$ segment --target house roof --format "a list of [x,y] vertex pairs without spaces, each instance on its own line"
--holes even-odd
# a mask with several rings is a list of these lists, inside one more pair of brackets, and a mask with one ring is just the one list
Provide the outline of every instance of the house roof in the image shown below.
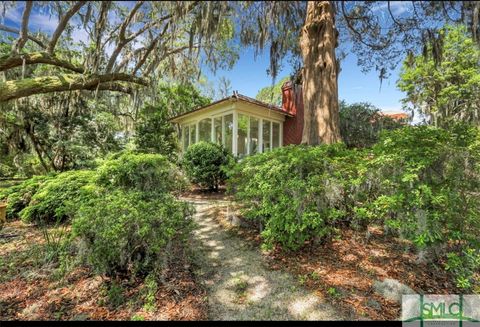
[[227,97],[216,101],[209,104],[205,106],[194,109],[190,111],[173,117],[168,120],[175,121],[182,117],[187,116],[194,113],[208,109],[213,106],[221,103],[229,101],[234,102],[239,100],[245,102],[257,105],[266,109],[271,110],[277,112],[286,116],[293,117],[293,115],[280,107],[266,103],[244,95],[238,93],[234,91],[233,95]]
[[405,113],[384,113],[384,117],[385,116],[392,118],[392,119],[397,120],[408,119],[409,117],[409,115]]

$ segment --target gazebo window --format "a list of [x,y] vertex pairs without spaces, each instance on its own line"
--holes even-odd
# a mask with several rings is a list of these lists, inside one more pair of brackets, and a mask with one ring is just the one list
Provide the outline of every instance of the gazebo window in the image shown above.
[[204,116],[195,121],[190,121],[186,124],[180,124],[180,133],[183,151],[186,151],[189,146],[200,141],[214,142],[223,145],[227,151],[241,158],[245,156],[263,152],[267,152],[282,145],[282,126],[280,122],[271,120],[267,118],[260,118],[244,112],[233,112],[231,111],[220,116],[208,117]]
[[224,123],[225,141],[224,145],[226,149],[230,152],[232,152],[233,148],[232,144],[233,140],[233,114],[229,114],[224,116]]
[[218,144],[223,144],[222,137],[222,117],[217,117],[215,118],[214,119],[214,142]]
[[259,122],[258,118],[250,117],[250,141],[249,145],[250,149],[249,154],[254,154],[258,152],[259,132]]
[[196,124],[193,124],[189,126],[189,145],[195,144],[196,142]]
[[239,114],[238,117],[238,121],[237,142],[237,155],[240,157],[247,155],[248,147],[248,134],[249,116],[247,116],[243,114]]
[[211,140],[211,125],[212,123],[211,118],[205,118],[199,122],[199,141],[205,141],[210,142]]
[[262,125],[263,133],[263,152],[267,152],[271,150],[271,122],[266,120],[263,120],[263,127]]

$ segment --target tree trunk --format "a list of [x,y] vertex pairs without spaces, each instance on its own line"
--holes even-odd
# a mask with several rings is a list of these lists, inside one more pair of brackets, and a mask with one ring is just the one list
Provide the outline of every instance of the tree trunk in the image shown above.
[[304,125],[302,143],[312,145],[337,143],[341,141],[339,122],[338,85],[338,65],[335,54],[338,33],[335,27],[333,2],[329,1],[308,1],[307,14],[300,38],[300,44],[304,65],[302,77],[303,81]]
[[30,124],[27,124],[26,128],[25,126],[25,131],[29,137],[39,160],[46,173],[50,172],[50,170],[48,166],[44,160],[40,147],[36,138],[33,134]]

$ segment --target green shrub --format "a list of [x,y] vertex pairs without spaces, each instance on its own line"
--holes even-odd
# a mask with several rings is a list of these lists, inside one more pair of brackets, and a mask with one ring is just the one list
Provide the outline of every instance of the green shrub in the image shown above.
[[[476,265],[477,272],[480,267],[479,260],[471,259],[479,256],[480,236],[480,201],[478,195],[480,184],[480,134],[478,129],[457,125],[449,131],[427,126],[409,127],[385,133],[373,149],[374,157],[368,164],[369,174],[369,182],[374,185],[371,200],[364,206],[370,216],[374,216],[383,221],[388,228],[397,232],[401,237],[409,239],[415,244],[423,257],[438,262],[449,253],[449,265],[451,271],[456,272],[455,258],[462,261],[464,272],[476,270],[471,267]],[[459,274],[457,269],[458,285],[470,286],[474,274]],[[469,249],[475,249],[471,254]]]
[[224,167],[229,164],[232,158],[228,151],[220,145],[209,142],[200,142],[190,146],[185,153],[183,160],[183,166],[191,182],[196,183],[203,187],[218,190],[219,184],[224,182],[226,178]]
[[40,187],[47,181],[51,179],[53,175],[38,175],[40,176],[35,176],[16,185],[10,187],[1,191],[0,192],[0,201],[7,201],[7,219],[12,220],[18,218],[20,211],[27,207],[30,202],[32,198]]
[[286,248],[295,249],[303,245],[305,241],[314,238],[322,240],[331,237],[336,227],[343,223],[348,223],[354,216],[352,212],[359,188],[357,178],[358,163],[362,161],[363,156],[362,152],[347,149],[343,144],[313,147],[303,146],[289,146],[269,152],[248,157],[237,164],[229,174],[228,186],[231,192],[235,188],[235,197],[245,205],[244,216],[265,226],[262,233],[267,245],[279,243]]
[[157,154],[138,154],[130,152],[124,152],[113,156],[102,164],[98,169],[98,177],[97,182],[101,185],[111,188],[121,188],[127,190],[135,190],[145,192],[152,192],[156,193],[181,191],[186,187],[186,183],[178,168],[164,156]]
[[29,205],[20,212],[21,219],[26,222],[46,223],[59,222],[72,218],[74,207],[72,203],[79,200],[82,193],[82,187],[94,181],[95,172],[87,170],[79,170],[77,171],[70,171],[61,173],[41,184],[37,191],[32,197]]
[[355,227],[365,227],[369,224],[384,224],[386,231],[411,241],[419,252],[419,258],[441,264],[455,275],[458,287],[473,289],[479,286],[480,256],[480,201],[478,190],[480,186],[480,130],[463,125],[456,125],[447,130],[424,126],[410,126],[382,133],[380,141],[367,151],[348,150],[344,145],[319,146],[315,147],[291,146],[246,158],[235,166],[230,173],[229,189],[235,191],[235,196],[244,206],[243,215],[260,223],[265,227],[262,233],[267,245],[279,243],[286,248],[296,249],[309,239],[329,239],[340,225],[349,224]]
[[146,201],[141,193],[118,190],[107,194],[101,193],[82,204],[79,209],[73,222],[73,232],[75,236],[79,237],[83,245],[83,254],[88,262],[97,272],[109,275],[128,273],[139,275],[147,274],[155,268],[161,268],[168,264],[168,259],[171,254],[169,247],[175,242],[184,243],[190,234],[192,209],[187,203],[177,201],[172,195],[162,194],[150,201]]

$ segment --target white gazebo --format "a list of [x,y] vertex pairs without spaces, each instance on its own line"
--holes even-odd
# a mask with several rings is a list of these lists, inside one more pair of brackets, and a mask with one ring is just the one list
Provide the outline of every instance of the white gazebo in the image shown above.
[[170,121],[179,125],[180,137],[183,152],[187,149],[189,145],[202,141],[209,141],[223,145],[235,156],[241,157],[251,154],[265,152],[283,145],[283,123],[286,117],[291,115],[283,109],[239,94],[235,92],[231,96],[202,107],[172,118]]

